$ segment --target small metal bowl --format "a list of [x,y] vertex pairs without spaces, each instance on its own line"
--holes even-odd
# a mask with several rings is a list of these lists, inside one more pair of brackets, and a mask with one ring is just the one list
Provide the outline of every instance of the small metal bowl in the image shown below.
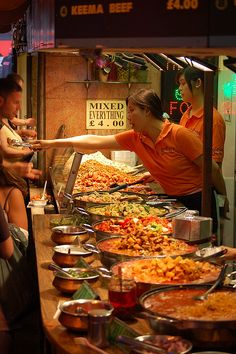
[[75,242],[78,237],[80,242],[87,242],[90,237],[89,233],[83,228],[79,226],[70,226],[62,225],[64,226],[60,226],[54,227],[52,229],[51,240],[57,244],[62,245],[67,244],[71,244]]
[[74,245],[59,245],[54,247],[54,253],[52,258],[55,263],[61,267],[74,267],[80,259],[82,257],[89,265],[94,259],[94,254],[90,251],[84,249],[83,247]]
[[59,307],[61,312],[58,319],[61,324],[68,329],[74,331],[83,331],[81,332],[87,331],[88,327],[88,312],[95,309],[102,309],[108,311],[112,315],[113,307],[109,302],[97,300],[92,300],[80,299],[78,300],[66,301]]
[[[66,274],[62,273],[59,271],[56,272],[55,275],[53,282],[53,286],[58,290],[63,293],[66,293],[71,294],[75,292],[83,282],[85,280],[90,283],[96,282],[99,276],[99,274],[95,271],[89,269],[83,268],[62,268],[63,270],[71,272],[71,274],[74,274],[75,276],[71,277],[67,276]],[[77,275],[76,277],[76,273],[78,273],[78,277]]]
[[[167,353],[172,352],[176,353],[177,354],[186,354],[190,352],[192,348],[192,343],[189,341],[179,336],[165,335],[145,335],[134,338],[142,342],[148,343],[154,345],[161,348],[162,349],[166,350]],[[134,354],[136,353],[135,349],[130,353]],[[153,354],[149,350],[148,353]]]

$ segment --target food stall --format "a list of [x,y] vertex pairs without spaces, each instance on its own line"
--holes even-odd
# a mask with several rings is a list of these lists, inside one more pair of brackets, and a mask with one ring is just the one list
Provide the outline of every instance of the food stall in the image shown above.
[[[89,104],[121,104],[128,93],[140,87],[154,88],[161,94],[161,78],[162,64],[153,61],[147,53],[165,53],[166,57],[165,65],[178,70],[180,63],[174,59],[182,55],[194,58],[223,54],[235,56],[233,21],[229,20],[235,11],[235,6],[231,4],[226,8],[220,8],[218,3],[208,7],[205,1],[174,2],[170,1],[157,2],[152,0],[147,7],[143,2],[115,1],[108,6],[104,0],[89,7],[85,4],[78,5],[75,1],[65,4],[61,1],[54,3],[33,1],[28,16],[28,52],[38,54],[31,57],[33,86],[33,96],[38,98],[34,101],[33,112],[38,120],[39,138],[52,138],[91,133],[111,134],[126,129],[126,120],[120,118],[112,121],[120,124],[114,124],[106,129],[100,123],[99,119],[90,119],[102,113],[93,112],[87,115]],[[71,295],[63,296],[53,285],[54,275],[47,267],[52,261],[55,244],[51,237],[50,222],[55,216],[34,216],[33,224],[43,329],[46,337],[58,353],[94,352],[95,348],[85,349],[81,337],[87,337],[83,333],[75,334],[61,325],[57,317],[58,302],[70,299]],[[50,176],[58,209],[80,208],[78,199],[71,197],[75,194],[97,190],[96,179],[90,185],[88,177],[82,167],[80,155],[73,159],[63,175],[66,162],[72,155],[72,150],[63,154],[56,151],[40,156],[38,164],[44,171],[44,178]],[[235,319],[227,322],[226,335],[213,326],[209,337],[201,333],[200,337],[194,339],[195,329],[190,337],[194,344],[194,349],[233,350],[235,346],[232,330]],[[205,199],[205,215],[209,215],[208,182],[210,173],[209,160],[211,141],[211,133],[210,129],[212,100],[211,95],[212,74],[205,74],[209,79],[210,89],[206,91],[206,103],[209,126],[205,130],[205,162],[204,177]],[[110,64],[115,64],[118,68],[120,61],[125,62],[130,61],[130,55],[133,59],[145,61],[147,79],[139,70],[138,77],[129,68],[108,79],[107,66],[109,66],[109,73],[114,74]],[[130,337],[140,334],[155,333],[146,320],[140,319],[128,324],[128,328],[123,325]],[[99,282],[90,285],[104,301],[108,299],[107,286],[99,277]],[[112,183],[132,183],[136,179],[129,175],[111,182],[106,176],[106,190]],[[97,58],[104,59],[103,52],[109,61],[109,65],[96,63]],[[119,353],[120,349],[112,346],[104,349],[109,353]],[[186,30],[190,15],[196,24],[201,23]],[[217,25],[219,19],[226,19],[224,28]],[[135,24],[145,22],[145,29],[141,26],[130,26],[133,20]],[[178,265],[170,259],[168,266],[174,267]],[[81,190],[86,184],[88,182],[86,190]],[[85,173],[78,176],[79,170]],[[107,252],[110,259],[112,252]],[[128,35],[126,28],[131,29]],[[213,324],[209,320],[209,328]]]

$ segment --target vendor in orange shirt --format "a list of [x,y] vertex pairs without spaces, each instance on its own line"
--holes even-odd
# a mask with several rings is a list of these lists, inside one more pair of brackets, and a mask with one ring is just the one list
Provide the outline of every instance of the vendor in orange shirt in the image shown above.
[[[90,135],[78,136],[64,139],[48,140],[38,140],[33,143],[33,149],[67,147],[71,146],[79,150],[107,149],[116,150],[127,150],[134,151],[142,161],[144,165],[150,173],[148,178],[154,180],[158,181],[168,195],[177,197],[187,208],[201,211],[202,168],[203,156],[203,147],[199,138],[189,130],[179,125],[174,124],[163,118],[163,113],[160,99],[154,91],[142,89],[130,95],[127,99],[128,109],[128,117],[132,130],[130,130],[113,135],[104,136]],[[225,185],[218,165],[213,160],[212,165],[212,185],[220,194],[226,194]],[[217,230],[217,220],[215,210],[215,203],[213,203],[212,210],[212,216],[214,221],[213,232]]]
[[[179,90],[183,100],[184,101],[190,104],[190,105],[183,115],[181,119],[179,124],[191,130],[203,141],[203,131],[204,109],[204,72],[194,67],[188,66],[177,73],[176,79],[179,86]],[[213,116],[212,139],[212,158],[221,168],[224,155],[225,131],[226,129],[224,120],[220,113],[213,107]]]

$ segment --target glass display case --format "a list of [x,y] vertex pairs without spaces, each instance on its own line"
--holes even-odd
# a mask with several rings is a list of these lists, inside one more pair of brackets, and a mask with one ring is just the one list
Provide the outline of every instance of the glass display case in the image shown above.
[[100,151],[92,154],[84,154],[76,152],[72,152],[70,156],[66,150],[63,154],[54,159],[54,165],[49,168],[49,173],[53,191],[53,194],[58,212],[61,213],[67,212],[70,207],[70,197],[75,193],[99,190],[109,190],[111,184],[116,183],[120,184],[125,183],[129,183],[137,179],[137,175],[143,169],[143,165],[131,166],[128,163],[113,161],[105,157]]

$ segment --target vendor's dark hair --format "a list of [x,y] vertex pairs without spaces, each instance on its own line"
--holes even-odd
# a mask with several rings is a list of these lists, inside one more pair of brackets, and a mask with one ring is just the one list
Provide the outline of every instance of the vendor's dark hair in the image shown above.
[[22,89],[20,85],[15,81],[11,79],[5,78],[0,78],[0,96],[5,98],[13,92],[22,92]]
[[182,76],[183,75],[191,91],[192,91],[192,81],[195,82],[199,79],[201,79],[203,86],[204,80],[204,71],[192,66],[187,66],[187,67],[177,72],[176,79],[177,84],[179,85],[179,80],[181,75]]
[[161,101],[159,97],[153,89],[141,89],[137,91],[136,91],[128,96],[126,100],[127,105],[129,101],[143,109],[147,108],[156,118],[160,120],[164,120],[163,115],[163,111]]

